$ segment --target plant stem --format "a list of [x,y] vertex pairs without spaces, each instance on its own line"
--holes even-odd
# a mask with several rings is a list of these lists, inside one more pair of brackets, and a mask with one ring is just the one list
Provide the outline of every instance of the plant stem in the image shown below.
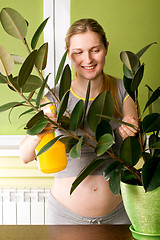
[[142,185],[141,175],[137,169],[132,166],[131,166],[122,160],[116,155],[115,155],[111,152],[110,151],[106,151],[106,152],[111,158],[116,160],[124,164],[129,171],[135,175],[141,185]]
[[[141,147],[141,152],[143,153],[144,152],[143,141],[142,130],[141,132],[142,128],[141,130],[142,126],[141,125],[142,120],[141,122],[141,117],[139,105],[138,98],[138,94],[135,90],[135,105],[138,117],[138,121],[139,135],[139,140]],[[144,160],[145,162],[145,159]]]

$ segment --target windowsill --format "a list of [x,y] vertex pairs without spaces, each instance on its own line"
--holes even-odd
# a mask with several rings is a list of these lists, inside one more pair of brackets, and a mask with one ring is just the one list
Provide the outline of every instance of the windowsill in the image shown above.
[[0,156],[19,156],[19,146],[20,142],[24,139],[25,135],[0,135]]

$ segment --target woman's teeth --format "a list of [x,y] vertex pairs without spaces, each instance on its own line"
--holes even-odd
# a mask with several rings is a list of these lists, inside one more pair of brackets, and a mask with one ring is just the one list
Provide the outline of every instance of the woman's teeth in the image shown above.
[[92,66],[90,67],[83,67],[84,69],[89,70],[96,68],[94,67],[96,66]]

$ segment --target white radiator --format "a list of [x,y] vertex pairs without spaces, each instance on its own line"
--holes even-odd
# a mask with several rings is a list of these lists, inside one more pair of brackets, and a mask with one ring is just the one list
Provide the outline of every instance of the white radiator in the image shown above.
[[0,188],[0,225],[44,225],[46,222],[46,211],[47,205],[46,200],[48,196],[50,189],[48,188]]

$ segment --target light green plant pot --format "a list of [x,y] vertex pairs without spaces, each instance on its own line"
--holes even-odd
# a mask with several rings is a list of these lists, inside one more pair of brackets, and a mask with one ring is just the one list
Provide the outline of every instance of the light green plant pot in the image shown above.
[[144,188],[141,186],[137,186],[121,182],[121,188],[122,196],[125,208],[132,225],[130,228],[131,232],[132,230],[132,235],[137,239],[160,239],[160,187],[153,191],[145,193]]

